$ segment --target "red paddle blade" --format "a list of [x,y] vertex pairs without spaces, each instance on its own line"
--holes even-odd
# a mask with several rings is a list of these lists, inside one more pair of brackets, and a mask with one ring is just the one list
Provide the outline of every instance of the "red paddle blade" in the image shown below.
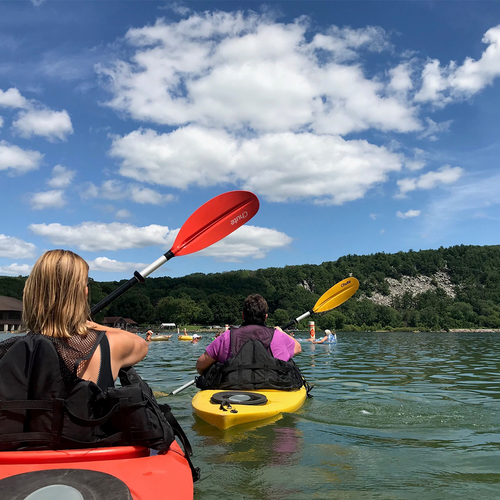
[[219,241],[249,221],[257,212],[259,208],[259,201],[255,194],[248,191],[230,191],[214,197],[199,208],[189,217],[180,230],[170,251],[177,256],[185,255],[199,251]]

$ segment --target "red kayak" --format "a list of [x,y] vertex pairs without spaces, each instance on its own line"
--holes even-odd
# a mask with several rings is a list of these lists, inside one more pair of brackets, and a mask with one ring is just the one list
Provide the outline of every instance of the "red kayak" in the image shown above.
[[193,498],[193,481],[190,467],[177,443],[173,442],[168,452],[150,456],[150,449],[134,446],[70,450],[18,451],[0,452],[0,499],[5,500],[24,499],[28,497],[34,500],[50,498],[65,498],[89,500],[150,500],[173,499],[180,500]]

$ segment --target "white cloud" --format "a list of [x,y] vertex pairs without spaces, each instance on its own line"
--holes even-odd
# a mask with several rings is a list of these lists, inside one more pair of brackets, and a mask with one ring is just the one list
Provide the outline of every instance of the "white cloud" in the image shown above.
[[0,128],[2,128],[4,123],[4,121],[3,117],[0,117]]
[[109,180],[103,182],[101,186],[99,187],[90,182],[81,193],[82,198],[86,199],[91,198],[98,198],[112,200],[127,200],[142,204],[146,204],[161,205],[173,201],[176,197],[171,194],[163,195],[149,188],[143,187],[136,184],[127,184],[121,181],[115,180]]
[[379,146],[372,145],[363,140],[346,141],[338,136],[288,133],[268,134],[252,139],[239,139],[222,130],[213,130],[195,126],[189,126],[175,130],[169,134],[158,134],[152,130],[137,130],[123,137],[115,137],[109,154],[122,160],[120,171],[122,175],[142,181],[184,189],[192,185],[207,186],[223,183],[234,183],[256,192],[269,200],[282,202],[292,199],[312,199],[318,203],[339,205],[360,198],[377,183],[386,181],[388,173],[401,170],[401,159],[399,155]]
[[120,209],[115,212],[116,217],[124,219],[124,218],[128,218],[132,215],[131,214],[128,210],[124,209]]
[[441,94],[442,91],[446,89],[447,85],[446,80],[442,75],[439,60],[432,60],[426,64],[422,72],[422,85],[420,91],[415,96],[415,101],[419,102],[434,101],[445,101]]
[[48,208],[60,208],[66,205],[67,202],[64,196],[64,190],[49,190],[51,191],[31,193],[29,200],[33,210],[40,210]]
[[26,242],[20,239],[2,234],[0,234],[0,257],[18,259],[29,258],[33,258],[35,255],[36,246],[34,244]]
[[479,60],[475,60],[469,57],[465,59],[462,65],[458,65],[453,60],[446,67],[441,67],[441,63],[437,60],[428,61],[422,72],[422,85],[415,97],[416,102],[430,102],[442,106],[454,100],[473,95],[492,83],[494,79],[500,76],[500,25],[487,30],[481,41],[488,45]]
[[[67,247],[75,247],[83,251],[109,251],[159,245],[165,248],[171,248],[180,229],[169,231],[168,227],[156,225],[152,225],[145,227],[138,227],[124,223],[112,223],[108,224],[92,222],[85,222],[75,226],[65,226],[57,223],[47,224],[32,224],[28,227],[36,234],[49,240],[52,244]],[[234,262],[240,262],[247,258],[264,258],[269,251],[289,245],[292,241],[291,237],[274,229],[245,225],[214,245],[196,254],[212,257],[219,261]],[[140,267],[142,264],[121,263],[104,258],[100,258],[93,260],[94,270],[105,270],[104,266],[108,266],[108,270],[115,265],[117,272],[122,270],[119,265]]]
[[403,63],[393,68],[390,69],[389,72],[390,77],[389,88],[390,89],[397,93],[405,93],[409,91],[413,88],[412,71],[409,63]]
[[175,3],[177,2],[173,2],[171,3],[167,3],[166,5],[160,6],[157,8],[160,10],[170,10],[174,12],[183,16],[188,15],[191,11],[191,9],[181,4]]
[[15,263],[5,266],[0,266],[0,275],[17,276],[26,276],[30,273],[32,266],[25,264],[20,264]]
[[20,174],[32,170],[38,169],[44,155],[43,155],[37,151],[28,150],[24,150],[17,146],[9,144],[6,140],[0,140],[0,170],[5,170],[10,169]]
[[52,178],[47,182],[51,187],[61,189],[68,187],[71,183],[76,173],[77,172],[73,170],[69,170],[65,167],[61,165],[56,165],[52,171]]
[[376,52],[380,52],[391,49],[392,47],[385,32],[382,28],[374,26],[369,26],[365,28],[355,29],[348,27],[340,28],[336,26],[331,26],[326,30],[326,34],[320,33],[316,34],[309,45],[311,49],[322,49],[330,52],[337,62],[346,60],[357,59],[359,56],[355,49],[363,48],[369,51]]
[[[285,247],[293,241],[291,237],[274,229],[260,227],[249,225],[243,225],[224,239],[197,253],[197,255],[202,255],[212,257],[219,261],[228,262],[241,262],[249,258],[259,259],[264,257],[272,250]],[[179,230],[178,229],[171,232],[167,243],[171,246],[174,242]]]
[[121,262],[105,257],[99,257],[91,261],[87,261],[89,265],[91,271],[116,272],[126,272],[130,271],[132,273],[136,270],[141,270],[146,267],[146,264],[140,263],[125,262]]
[[118,222],[108,224],[95,222],[84,222],[75,226],[66,226],[58,223],[44,224],[32,224],[28,227],[37,235],[48,239],[52,244],[57,245],[75,247],[83,251],[93,251],[129,249],[157,245],[165,246],[165,239],[169,232],[168,226],[152,225],[140,227]]
[[406,159],[405,162],[405,167],[411,171],[414,171],[422,169],[425,165],[425,161],[419,160],[412,160]]
[[451,184],[455,182],[463,175],[464,171],[461,167],[450,167],[448,164],[435,171],[426,173],[416,178],[409,178],[398,180],[397,184],[399,188],[399,192],[397,196],[403,196],[407,193],[419,189],[432,189],[441,184]]
[[58,112],[47,109],[31,109],[26,111],[22,111],[13,123],[13,128],[21,137],[28,138],[34,136],[41,136],[46,138],[50,141],[54,141],[58,139],[62,141],[66,141],[66,136],[73,133],[73,129],[70,117],[66,110]]
[[6,91],[2,91],[0,88],[0,107],[15,108],[24,108],[28,106],[28,102],[20,93],[18,89],[14,88],[11,88]]
[[419,134],[419,138],[428,138],[433,141],[437,140],[437,134],[448,131],[451,125],[452,121],[453,120],[449,120],[444,122],[438,123],[427,117],[425,120],[427,124],[426,128],[421,132]]
[[99,189],[94,183],[90,182],[81,187],[80,196],[82,199],[86,199],[95,198],[99,196]]
[[370,213],[369,216],[372,220],[376,220],[378,216],[378,214],[374,213]]
[[417,217],[421,215],[421,210],[415,210],[411,209],[404,213],[400,212],[402,211],[397,211],[396,216],[399,218],[405,219],[408,218],[412,218]]
[[147,182],[179,188],[183,189],[193,184],[204,186],[208,186],[229,181],[231,172],[238,146],[237,142],[225,131],[212,130],[194,126],[189,126],[175,130],[169,134],[158,134],[151,129],[134,131],[123,137],[115,137],[110,151],[111,156],[122,159],[120,174],[124,176]]
[[413,159],[408,157],[404,158],[405,168],[411,171],[416,171],[422,169],[426,164],[425,157],[426,155],[424,151],[418,148],[413,148]]
[[483,37],[482,42],[489,45],[488,46],[478,61],[468,57],[461,66],[456,69],[450,77],[450,84],[453,89],[458,92],[469,93],[476,93],[487,85],[491,84],[494,78],[500,76],[500,25],[488,30]]
[[126,39],[135,52],[129,60],[120,60],[110,67],[101,66],[99,70],[113,95],[108,105],[139,120],[176,126],[192,123],[209,127],[236,129],[251,129],[260,133],[308,129],[321,133],[344,134],[373,128],[403,132],[419,130],[421,126],[416,116],[417,110],[409,102],[387,94],[385,82],[366,77],[360,65],[341,61],[358,57],[361,50],[379,51],[389,47],[386,36],[381,28],[371,27],[360,29],[330,27],[321,33],[311,31],[305,17],[288,24],[274,22],[266,15],[218,12],[193,15],[176,23],[160,19],[154,25],[129,30]]

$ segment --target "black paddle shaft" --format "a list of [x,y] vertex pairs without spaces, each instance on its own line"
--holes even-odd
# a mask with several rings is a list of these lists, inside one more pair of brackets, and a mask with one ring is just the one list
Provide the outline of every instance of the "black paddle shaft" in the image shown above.
[[300,321],[306,317],[308,317],[311,313],[315,312],[312,309],[307,312],[296,318],[290,321],[285,325],[282,328],[281,326],[282,330],[286,330],[287,329],[293,325],[298,323]]
[[[156,267],[151,267],[156,263],[153,264],[147,267],[140,273],[137,271],[134,272],[134,277],[122,285],[91,308],[91,317],[94,316],[108,305],[114,300],[123,294],[138,283],[140,282],[144,282],[146,277],[161,264],[157,264]],[[170,250],[162,256],[162,262],[159,258],[156,262],[160,262],[163,263],[169,260],[175,256],[173,252]]]
[[[91,308],[91,317],[95,316],[99,312],[103,309],[113,301],[131,288],[139,282],[143,282],[145,278],[139,279],[134,273],[134,277],[127,282],[123,284],[102,300]],[[137,275],[141,275],[136,271]]]

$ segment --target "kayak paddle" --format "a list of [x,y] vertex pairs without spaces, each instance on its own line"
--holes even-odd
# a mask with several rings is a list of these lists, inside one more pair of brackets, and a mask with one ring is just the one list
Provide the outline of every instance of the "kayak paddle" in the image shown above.
[[193,379],[177,389],[175,389],[171,394],[159,391],[154,391],[154,395],[156,398],[169,396],[170,395],[175,395],[180,392],[189,387],[195,383],[195,379]]
[[356,292],[359,287],[359,283],[356,278],[350,277],[338,283],[325,292],[318,300],[312,309],[286,324],[282,329],[285,330],[307,317],[312,313],[325,312],[337,307],[349,299]]
[[259,208],[258,198],[252,193],[248,191],[230,191],[214,197],[196,210],[181,227],[172,247],[163,255],[140,272],[135,271],[133,277],[91,308],[91,317],[98,313],[115,299],[140,282],[144,282],[147,276],[173,257],[185,255],[199,251],[219,241],[249,221],[257,212]]

